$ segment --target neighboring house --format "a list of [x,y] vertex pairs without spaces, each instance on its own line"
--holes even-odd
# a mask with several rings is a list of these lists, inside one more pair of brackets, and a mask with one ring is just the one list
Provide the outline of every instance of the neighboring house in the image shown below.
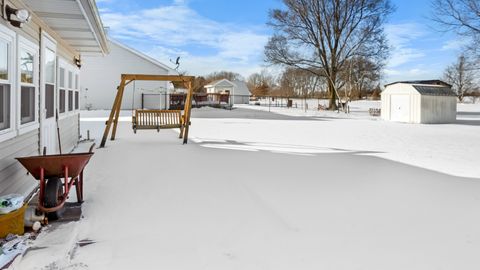
[[381,94],[382,105],[381,114],[384,120],[409,123],[424,123],[428,124],[441,123],[450,123],[456,121],[457,107],[457,101],[455,93],[452,90],[450,85],[444,82],[436,80],[431,80],[427,81],[413,81],[397,82],[386,85],[385,89]]
[[230,103],[237,104],[249,104],[249,99],[251,94],[245,82],[236,80],[232,82],[226,79],[221,79],[223,80],[218,80],[211,83],[205,86],[207,94],[230,94]]
[[[56,121],[55,117],[57,110],[59,115],[58,124],[63,152],[70,152],[76,145],[79,139],[79,88],[81,77],[81,71],[76,65],[83,54],[102,55],[108,52],[107,42],[95,3],[90,0],[65,1],[51,0],[11,0],[3,2],[2,11],[8,6],[12,8],[22,10],[19,14],[24,15],[29,12],[30,20],[24,23],[21,28],[12,26],[5,14],[0,24],[0,195],[15,193],[27,195],[32,192],[37,183],[14,158],[19,156],[39,155],[45,147],[48,154],[59,153]],[[11,15],[9,19],[20,20],[16,15]]]
[[[121,78],[121,74],[144,74],[167,75],[177,74],[177,72],[166,65],[154,59],[119,42],[110,38],[108,39],[110,51],[109,55],[102,58],[92,57],[83,57],[82,73],[84,77],[81,84],[81,99],[82,109],[111,109],[114,101],[119,83]],[[167,92],[174,87],[168,82],[159,82],[135,81],[126,87],[121,109],[138,109],[143,107],[153,109],[164,108],[167,103]]]

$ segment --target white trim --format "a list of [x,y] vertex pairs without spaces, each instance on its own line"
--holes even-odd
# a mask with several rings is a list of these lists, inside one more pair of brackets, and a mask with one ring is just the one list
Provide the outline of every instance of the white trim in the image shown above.
[[[43,133],[44,127],[46,121],[51,121],[53,118],[46,118],[45,97],[45,53],[46,49],[52,49],[57,56],[57,44],[56,40],[51,37],[48,33],[41,29],[40,37],[40,53],[41,57],[40,66],[40,111],[39,115],[40,123],[40,149],[44,149],[42,148],[45,147],[45,140],[44,138],[45,134]],[[56,77],[58,64],[56,60],[56,66],[54,70],[54,80],[55,84],[54,93],[54,115],[56,110],[57,100],[56,96],[57,79]],[[47,149],[52,152],[51,150]]]
[[[80,83],[80,72],[78,68],[72,64],[68,63],[64,58],[58,57],[58,67],[57,69],[59,73],[62,67],[65,71],[65,83],[64,87],[60,87],[60,76],[58,76],[57,85],[58,93],[58,100],[60,97],[60,89],[65,90],[65,110],[62,114],[59,110],[59,119],[64,119],[69,117],[75,114],[80,110],[75,110],[75,92],[77,91],[75,88],[75,75],[78,75],[79,79],[79,85]],[[68,95],[71,90],[72,94],[72,110],[69,110],[69,102]],[[73,74],[72,75],[72,87],[69,87],[69,73]],[[60,104],[58,102],[58,110]]]
[[[26,133],[39,128],[39,87],[38,83],[39,69],[40,68],[39,61],[39,46],[27,39],[21,36],[18,36],[17,57],[17,77],[18,83],[17,92],[18,96],[16,106],[17,104],[17,121],[18,131],[19,135]],[[35,116],[33,121],[23,124],[21,122],[21,88],[23,85],[30,86],[34,86],[34,108]],[[33,73],[33,84],[25,83],[21,83],[20,58],[20,53],[21,49],[34,54]]]
[[166,69],[168,75],[175,74],[179,73],[178,72],[170,67],[162,63],[147,55],[119,42],[109,37],[108,40],[112,43],[130,52],[147,61],[161,68]]
[[86,1],[88,1],[86,5],[88,5],[93,17],[92,19],[95,20],[95,26],[101,36],[102,34],[102,42],[100,41],[100,37],[98,37],[97,32],[94,28],[89,16],[87,15],[86,10],[83,3],[82,4],[82,0],[76,0],[77,4],[78,4],[83,16],[86,20],[89,27],[103,55],[105,55],[109,53],[108,43],[103,25],[102,24],[97,7],[94,1],[93,2],[89,0]]
[[219,84],[225,81],[225,82],[229,83],[232,87],[236,87],[236,85],[232,82],[226,79],[222,79],[220,80],[219,80],[211,84],[206,85],[203,87],[208,88],[216,87]]
[[10,85],[10,124],[9,128],[0,131],[0,142],[2,142],[12,138],[16,136],[16,105],[16,84],[16,72],[15,66],[16,60],[16,50],[17,46],[16,39],[16,33],[10,29],[0,24],[0,39],[4,40],[8,45],[8,63],[7,61],[8,79],[6,80],[0,80],[0,82],[6,83]]

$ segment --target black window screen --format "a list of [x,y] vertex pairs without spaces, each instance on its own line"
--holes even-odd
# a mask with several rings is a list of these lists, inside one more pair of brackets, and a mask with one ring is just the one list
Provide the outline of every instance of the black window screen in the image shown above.
[[0,130],[2,130],[10,128],[10,85],[6,84],[0,84]]
[[68,91],[68,110],[71,111],[73,110],[73,91]]
[[79,108],[79,93],[77,90],[75,93],[75,109],[78,110]]
[[46,114],[46,118],[49,118],[54,117],[54,110],[55,94],[54,90],[55,86],[50,84],[46,84],[45,87],[45,102]]
[[65,91],[64,89],[60,89],[59,94],[59,113],[64,113],[65,111],[66,106],[65,105]]
[[32,86],[21,86],[21,124],[29,123],[30,122],[34,121],[35,117],[35,88]]

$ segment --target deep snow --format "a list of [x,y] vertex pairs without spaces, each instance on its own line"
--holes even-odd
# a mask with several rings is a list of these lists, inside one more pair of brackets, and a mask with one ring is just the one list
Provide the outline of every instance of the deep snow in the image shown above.
[[[444,125],[414,125],[385,122],[368,116],[363,108],[371,105],[358,104],[359,111],[351,115],[324,112],[278,109],[277,114],[256,110],[239,109],[230,111],[203,109],[194,111],[191,130],[192,143],[183,146],[175,131],[140,131],[136,135],[131,131],[128,112],[124,112],[116,141],[108,141],[106,149],[98,149],[86,171],[84,218],[78,223],[62,225],[59,229],[42,234],[24,258],[14,264],[16,269],[318,269],[478,269],[480,246],[480,172],[476,161],[479,153],[480,110],[477,105],[460,106],[459,123]],[[106,112],[82,112],[83,133],[89,128],[96,138],[102,133]],[[83,239],[94,240],[95,244],[79,247],[74,243]]]

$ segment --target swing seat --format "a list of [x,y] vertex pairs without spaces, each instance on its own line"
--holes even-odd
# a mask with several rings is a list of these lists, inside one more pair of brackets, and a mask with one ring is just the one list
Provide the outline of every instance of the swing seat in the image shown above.
[[144,129],[156,129],[158,133],[162,129],[180,128],[180,139],[183,133],[184,123],[184,118],[181,110],[149,110],[139,109],[134,111],[134,115],[132,115],[132,127],[135,134],[137,130]]

